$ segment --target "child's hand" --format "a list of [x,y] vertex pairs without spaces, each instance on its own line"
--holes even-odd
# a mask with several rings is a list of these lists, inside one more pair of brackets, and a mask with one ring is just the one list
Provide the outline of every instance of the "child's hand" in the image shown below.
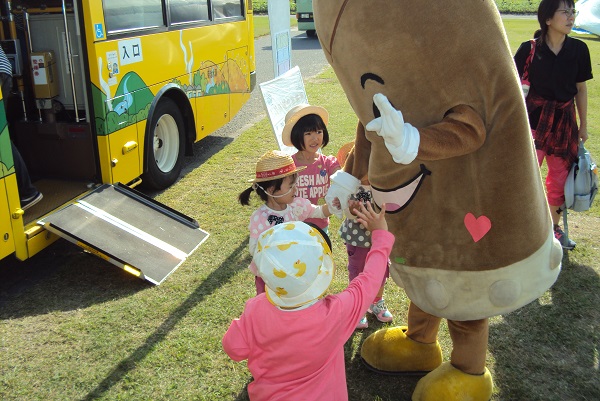
[[356,200],[349,200],[348,203],[348,208],[350,212],[353,216],[356,216],[356,211],[359,207],[361,203],[360,201]]
[[335,197],[332,202],[332,204],[334,207],[339,209],[341,207],[341,203],[338,197]]
[[357,216],[357,220],[362,224],[370,231],[378,230],[379,229],[384,230],[388,230],[387,222],[385,218],[385,203],[381,207],[381,211],[378,213],[375,212],[372,207],[371,202],[367,202],[366,207],[361,203],[359,208],[355,209],[355,212]]

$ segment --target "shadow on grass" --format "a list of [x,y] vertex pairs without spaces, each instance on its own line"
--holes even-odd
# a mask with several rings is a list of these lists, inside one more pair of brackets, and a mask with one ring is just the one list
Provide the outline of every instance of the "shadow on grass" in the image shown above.
[[12,319],[49,313],[55,311],[70,311],[115,299],[129,296],[137,292],[151,287],[152,285],[95,256],[88,253],[67,241],[61,239],[27,261],[18,261],[13,256],[0,261],[0,319]]
[[186,174],[203,164],[213,156],[220,152],[222,150],[228,145],[233,142],[234,138],[219,136],[213,134],[206,137],[194,144],[193,148],[194,152],[194,156],[187,159],[182,172],[182,177]]
[[[389,324],[383,324],[376,321],[371,314],[369,317],[369,328],[362,330],[356,330],[344,347],[346,361],[346,370],[349,400],[358,401],[371,401],[375,400],[388,401],[410,401],[412,394],[418,381],[422,376],[414,376],[392,375],[381,374],[368,369],[363,362],[360,356],[360,348],[362,344],[367,337],[379,329],[389,327],[394,327],[400,321]],[[359,345],[355,352],[355,344]]]
[[217,268],[213,270],[199,286],[170,315],[153,333],[149,335],[145,342],[127,357],[120,362],[97,387],[90,392],[81,400],[92,400],[100,398],[115,385],[119,383],[130,371],[134,370],[137,364],[145,358],[148,354],[154,350],[155,346],[163,341],[177,324],[195,307],[216,290],[224,285],[241,270],[245,269],[246,265],[239,260],[246,260],[249,264],[249,258],[247,258],[247,241],[240,244]]
[[598,310],[600,303],[600,278],[592,267],[572,263],[566,254],[563,260],[563,268],[556,282],[550,291],[551,297],[543,297],[516,311],[506,315],[502,323],[490,327],[489,350],[496,362],[494,378],[499,400],[583,400],[600,399],[600,377],[598,373],[598,350],[600,346],[600,314]]
[[[110,300],[129,296],[139,291],[152,287],[149,283],[133,276],[109,263],[86,252],[67,241],[61,239],[27,261],[20,261],[12,256],[0,260],[0,319],[7,319],[44,314],[54,311],[67,311],[74,310]],[[181,178],[222,150],[235,139],[210,135],[194,144],[194,156],[186,159]],[[162,192],[141,189],[146,195],[153,197]]]
[[248,390],[248,385],[249,385],[251,381],[249,381],[244,387],[244,388],[238,395],[234,400],[235,401],[249,401]]
[[595,34],[585,34],[587,35],[583,35],[576,37],[584,41],[592,41],[599,42],[600,40],[600,36]]

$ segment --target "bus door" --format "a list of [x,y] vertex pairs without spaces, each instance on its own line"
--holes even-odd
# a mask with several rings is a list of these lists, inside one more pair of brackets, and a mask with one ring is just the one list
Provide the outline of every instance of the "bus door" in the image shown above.
[[[16,176],[15,178],[14,164],[6,120],[5,114],[3,109],[4,105],[2,100],[0,100],[0,259],[1,259],[15,252],[16,246],[15,232],[18,232],[17,228],[17,220],[12,217],[18,202]],[[20,228],[20,233],[24,231],[21,223]]]
[[157,285],[161,283],[186,260],[189,255],[208,238],[209,234],[201,229],[196,221],[124,185],[117,184],[103,184],[67,206],[42,218],[38,223],[48,230],[128,272]]

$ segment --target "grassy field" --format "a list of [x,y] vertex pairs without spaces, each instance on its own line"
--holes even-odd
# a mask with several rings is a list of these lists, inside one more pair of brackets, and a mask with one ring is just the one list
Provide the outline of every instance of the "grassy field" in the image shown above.
[[[255,38],[270,34],[269,17],[266,15],[256,15],[254,18],[254,26]],[[297,27],[297,21],[294,15],[290,19],[290,25],[293,29],[293,27]]]
[[[247,400],[246,386],[252,379],[244,363],[233,363],[221,350],[221,339],[232,318],[239,316],[245,301],[254,294],[253,280],[246,268],[249,262],[247,224],[254,207],[241,207],[235,197],[246,187],[258,156],[277,146],[266,118],[232,141],[215,138],[211,149],[199,142],[195,151],[207,154],[207,161],[198,164],[169,189],[155,198],[197,219],[212,236],[163,284],[156,288],[61,240],[26,263],[0,263],[0,400]],[[494,401],[600,400],[599,352],[600,344],[600,241],[600,201],[592,211],[570,215],[572,236],[579,246],[563,258],[563,270],[556,284],[539,299],[512,313],[490,319],[489,350],[487,364],[495,380]],[[358,356],[361,342],[376,329],[387,326],[370,320],[370,329],[355,333],[345,345],[350,400],[409,400],[418,378],[375,375],[363,367]],[[331,143],[323,150],[330,155],[353,137],[356,119],[331,69],[305,84],[310,101],[330,110]],[[589,81],[589,150],[600,156],[600,80]],[[395,317],[393,324],[404,324],[409,300],[391,280],[386,287],[386,300]],[[534,20],[508,19],[506,25],[513,53],[520,42],[528,39],[536,27]],[[339,267],[331,290],[338,293],[347,285],[346,254],[338,235],[332,234],[334,257]],[[579,36],[591,49],[594,72],[600,73],[600,42],[597,36]],[[444,323],[439,336],[446,361],[450,352],[450,340]],[[333,218],[329,232],[336,233],[340,221]]]
[[539,0],[494,0],[500,12],[505,13],[536,13],[539,4]]

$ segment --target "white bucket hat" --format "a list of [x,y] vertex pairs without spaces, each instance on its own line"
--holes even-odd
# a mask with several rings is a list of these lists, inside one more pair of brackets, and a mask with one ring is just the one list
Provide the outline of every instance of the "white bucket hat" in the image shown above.
[[277,306],[287,308],[297,308],[321,297],[328,289],[333,279],[334,267],[331,250],[322,234],[316,229],[303,222],[294,221],[277,225],[263,233],[259,238],[254,259],[260,276],[265,282],[266,295],[270,302]]

